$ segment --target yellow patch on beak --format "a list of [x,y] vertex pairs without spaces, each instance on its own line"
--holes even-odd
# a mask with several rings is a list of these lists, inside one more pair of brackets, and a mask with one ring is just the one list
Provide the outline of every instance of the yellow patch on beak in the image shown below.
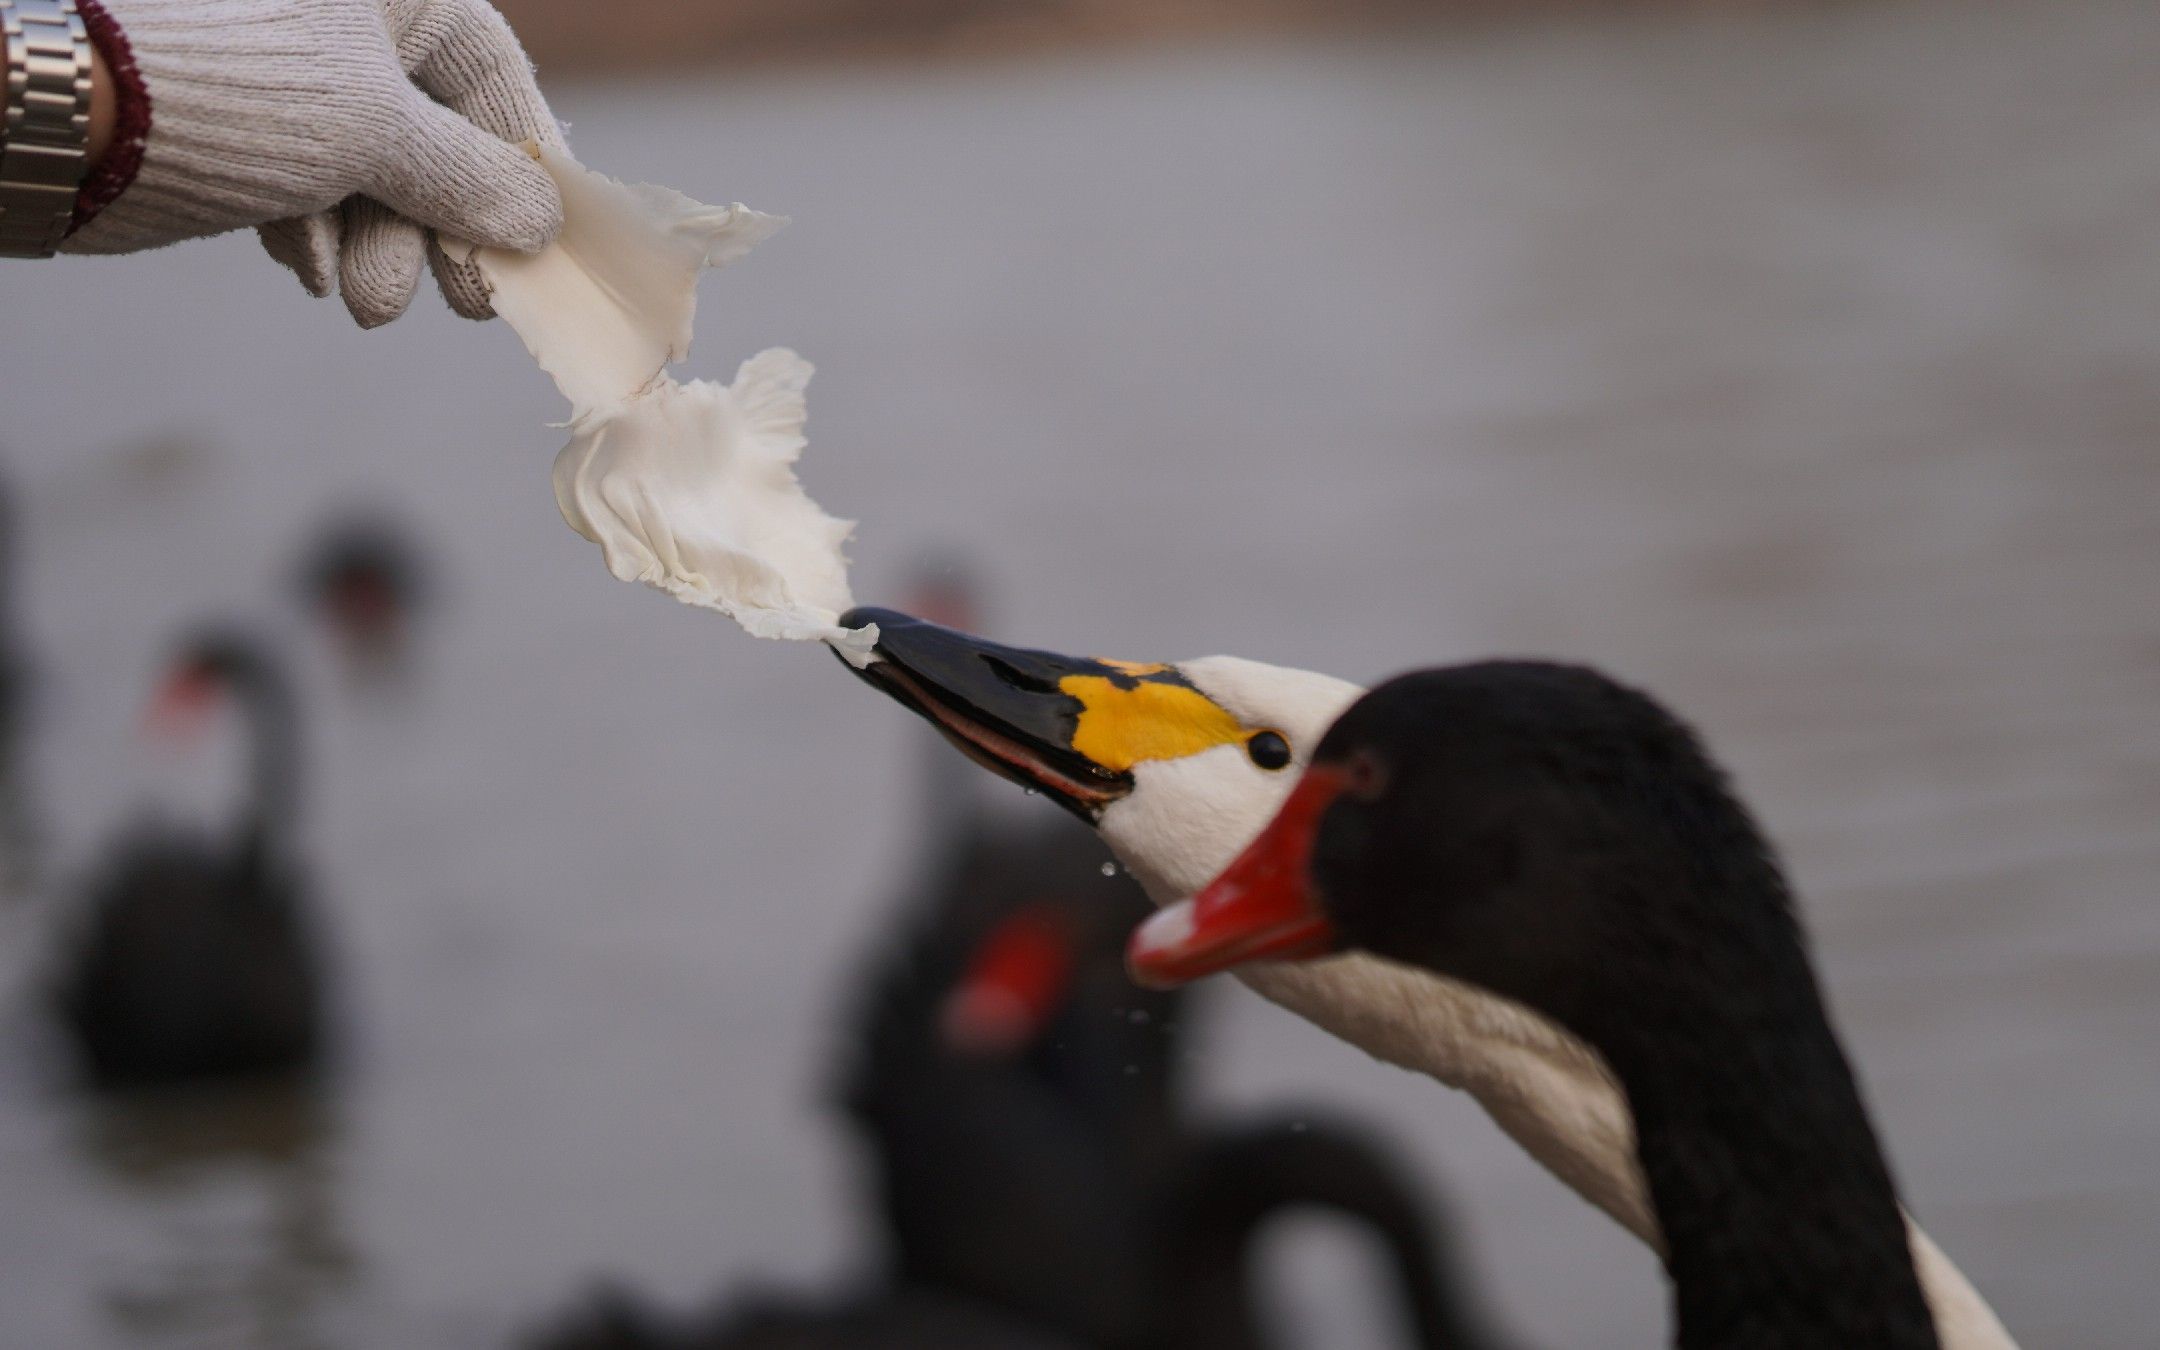
[[[1059,690],[1082,703],[1072,747],[1109,772],[1123,772],[1144,761],[1182,758],[1222,744],[1242,742],[1246,730],[1224,710],[1189,686],[1151,680],[1124,687],[1105,676],[1070,675],[1059,680]],[[1118,664],[1117,669],[1133,674],[1158,671],[1164,668]]]
[[1117,670],[1129,676],[1140,677],[1164,673],[1170,668],[1164,663],[1145,663],[1105,658],[1095,658],[1098,664]]

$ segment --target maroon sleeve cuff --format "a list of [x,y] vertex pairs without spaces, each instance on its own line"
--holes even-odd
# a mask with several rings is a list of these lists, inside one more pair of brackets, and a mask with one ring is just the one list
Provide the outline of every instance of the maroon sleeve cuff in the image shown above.
[[102,56],[115,84],[116,116],[113,138],[104,158],[85,180],[78,194],[70,232],[79,229],[131,185],[140,168],[151,127],[151,101],[123,30],[98,0],[76,0],[90,39]]

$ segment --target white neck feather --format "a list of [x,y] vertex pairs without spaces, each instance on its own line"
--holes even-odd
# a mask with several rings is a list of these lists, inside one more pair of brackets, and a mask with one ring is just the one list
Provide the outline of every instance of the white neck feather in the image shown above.
[[[1524,1007],[1456,982],[1359,954],[1302,965],[1261,965],[1240,972],[1241,980],[1261,995],[1390,1064],[1424,1074],[1471,1094],[1500,1128],[1546,1169],[1655,1249],[1662,1245],[1636,1154],[1632,1119],[1616,1080],[1593,1049]],[[2015,1350],[2015,1342],[1968,1280],[1908,1215],[1909,1246],[1945,1350]]]
[[1632,1121],[1623,1096],[1600,1057],[1588,1046],[1521,1006],[1446,979],[1363,955],[1348,955],[1303,965],[1259,965],[1238,972],[1242,981],[1265,997],[1380,1059],[1470,1093],[1534,1159],[1652,1246],[1660,1242],[1634,1149]]
[[[1631,1114],[1618,1084],[1595,1050],[1528,1008],[1463,984],[1364,955],[1348,955],[1300,965],[1259,965],[1240,971],[1240,979],[1263,996],[1378,1058],[1468,1092],[1532,1158],[1653,1248],[1662,1245],[1637,1158]],[[1188,808],[1175,814],[1113,807],[1102,822],[1102,835],[1158,905],[1189,895],[1227,864],[1273,810],[1273,801],[1254,816],[1208,778],[1222,772],[1223,758],[1212,752],[1184,763],[1144,766],[1143,783]],[[1911,1250],[1945,1350],[2016,1350],[2015,1343],[1971,1284],[1908,1216]]]

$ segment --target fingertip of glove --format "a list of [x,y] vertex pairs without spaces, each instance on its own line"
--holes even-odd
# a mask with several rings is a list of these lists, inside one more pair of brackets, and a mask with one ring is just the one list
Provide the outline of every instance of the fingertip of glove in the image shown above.
[[340,290],[350,314],[363,329],[381,327],[405,312],[417,288],[425,259],[424,235],[419,227],[392,214],[380,204],[367,199],[355,199],[347,211],[347,243],[339,262]]
[[347,311],[361,330],[372,330],[387,325],[403,313],[403,308],[388,308],[347,294],[346,299]]
[[550,175],[536,163],[524,158],[525,169],[533,176],[532,192],[519,194],[508,206],[504,221],[506,232],[502,245],[525,253],[535,253],[552,244],[563,228],[564,210],[559,189]]
[[370,194],[410,219],[449,236],[492,247],[533,253],[547,246],[560,230],[563,210],[560,192],[550,174],[522,147],[492,135],[444,105],[434,103],[415,87],[408,111],[414,124],[406,140],[409,153],[388,166]]
[[506,230],[501,246],[512,251],[529,255],[538,253],[553,243],[561,228],[561,221],[559,215],[553,218],[541,220]]
[[484,321],[495,317],[488,286],[476,267],[456,262],[437,248],[430,256],[439,288],[451,311],[464,319]]
[[308,294],[320,300],[336,293],[340,225],[335,210],[314,216],[270,222],[258,227],[258,236],[269,257],[290,271]]
[[490,302],[452,294],[446,292],[446,299],[453,313],[464,319],[476,322],[486,322],[497,317],[496,312]]
[[391,275],[379,276],[356,272],[348,267],[343,276],[340,292],[346,308],[358,326],[364,330],[378,328],[391,322],[404,313],[409,306],[417,277],[406,279]]

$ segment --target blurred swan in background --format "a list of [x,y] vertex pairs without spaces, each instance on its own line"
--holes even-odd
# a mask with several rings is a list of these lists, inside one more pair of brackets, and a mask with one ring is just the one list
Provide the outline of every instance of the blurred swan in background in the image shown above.
[[81,918],[64,943],[54,997],[60,1020],[88,1080],[103,1087],[166,1084],[313,1068],[325,1044],[324,961],[293,836],[301,771],[298,704],[281,665],[252,637],[219,627],[190,638],[173,662],[152,715],[167,726],[195,722],[226,700],[238,706],[249,738],[250,779],[238,822],[225,839],[148,823],[124,832],[88,887]]

